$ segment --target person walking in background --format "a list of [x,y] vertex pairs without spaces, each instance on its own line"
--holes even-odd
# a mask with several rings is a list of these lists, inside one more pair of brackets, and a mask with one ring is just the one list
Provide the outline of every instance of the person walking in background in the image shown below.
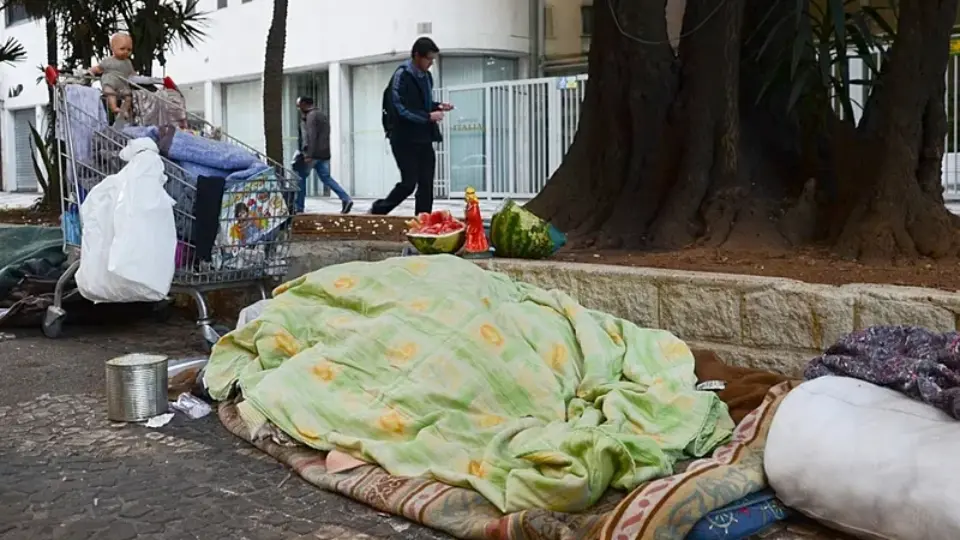
[[293,168],[300,178],[299,189],[296,202],[297,213],[303,213],[305,209],[307,179],[312,171],[316,171],[320,181],[339,197],[342,203],[341,214],[348,214],[354,205],[352,199],[332,177],[330,171],[331,148],[330,143],[330,127],[329,120],[325,114],[315,106],[313,98],[304,96],[297,99],[297,106],[300,112],[301,120],[298,132],[298,151],[294,159]]
[[439,124],[444,119],[444,113],[453,110],[453,105],[433,101],[433,79],[429,70],[440,51],[431,38],[421,37],[413,45],[410,58],[398,67],[384,92],[383,101],[383,125],[402,178],[386,197],[373,203],[371,213],[377,215],[387,215],[415,191],[415,210],[417,214],[432,211],[436,159],[433,143],[442,141]]

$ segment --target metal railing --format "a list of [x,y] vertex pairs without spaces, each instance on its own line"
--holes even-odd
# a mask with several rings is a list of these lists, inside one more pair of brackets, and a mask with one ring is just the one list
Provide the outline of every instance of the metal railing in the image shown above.
[[561,162],[576,133],[587,77],[583,76],[532,79],[447,87],[437,90],[437,99],[455,104],[456,109],[448,114],[441,128],[445,139],[438,147],[436,196],[460,198],[467,187],[474,187],[481,197],[496,198],[508,196],[520,198],[531,197],[540,191]]

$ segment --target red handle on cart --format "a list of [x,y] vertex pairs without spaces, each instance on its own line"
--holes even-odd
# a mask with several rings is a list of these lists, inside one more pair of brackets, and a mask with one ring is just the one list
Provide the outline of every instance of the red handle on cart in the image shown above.
[[44,70],[44,76],[47,83],[52,86],[56,84],[59,77],[59,73],[57,69],[53,66],[48,65]]

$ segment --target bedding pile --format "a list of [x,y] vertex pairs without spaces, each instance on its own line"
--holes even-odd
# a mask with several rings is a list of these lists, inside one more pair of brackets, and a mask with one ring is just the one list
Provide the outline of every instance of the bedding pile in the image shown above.
[[212,397],[224,400],[238,384],[244,399],[237,408],[251,434],[269,422],[303,445],[319,450],[340,450],[400,477],[427,476],[450,485],[473,488],[504,513],[536,508],[565,512],[585,510],[610,488],[630,490],[649,480],[670,475],[679,460],[705,456],[730,438],[734,425],[723,402],[714,393],[695,390],[694,359],[689,347],[667,331],[643,329],[609,315],[585,309],[565,294],[519,283],[453,256],[397,258],[377,263],[349,263],[319,270],[283,285],[255,321],[220,339],[205,371],[205,383]]
[[768,372],[727,365],[711,351],[693,351],[669,332],[641,328],[613,316],[586,309],[562,292],[538,289],[449,255],[330,266],[285,284],[244,313],[243,323],[217,343],[204,374],[205,388],[222,403],[218,413],[227,429],[288,465],[311,483],[462,538],[526,540],[667,538],[706,539],[960,538],[960,523],[952,513],[959,501],[948,491],[960,478],[947,464],[960,438],[955,397],[960,379],[960,340],[957,333],[940,334],[915,327],[872,327],[845,337],[807,365],[804,381]]

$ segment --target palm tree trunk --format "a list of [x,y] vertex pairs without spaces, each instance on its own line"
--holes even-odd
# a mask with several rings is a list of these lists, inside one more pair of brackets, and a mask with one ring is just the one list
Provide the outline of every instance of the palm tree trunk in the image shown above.
[[263,103],[264,131],[267,157],[278,163],[283,163],[283,124],[282,120],[283,86],[283,71],[286,36],[286,24],[288,8],[288,0],[274,0],[273,16],[266,43],[263,76]]
[[[59,144],[57,140],[55,127],[57,120],[54,99],[55,95],[53,87],[48,85],[48,103],[46,109],[46,127],[43,133],[48,154],[59,172],[61,155]],[[46,16],[45,22],[47,65],[59,68],[59,37],[57,20],[55,16]],[[60,203],[61,191],[58,173],[55,179],[51,173],[47,179],[48,184],[44,191],[40,206],[50,209],[58,207]]]

